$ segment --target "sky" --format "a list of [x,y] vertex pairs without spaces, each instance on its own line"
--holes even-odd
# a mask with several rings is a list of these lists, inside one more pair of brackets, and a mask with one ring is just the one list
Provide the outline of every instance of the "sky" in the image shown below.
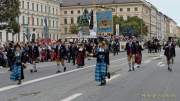
[[160,11],[176,21],[179,27],[180,25],[180,0],[145,0],[151,3]]

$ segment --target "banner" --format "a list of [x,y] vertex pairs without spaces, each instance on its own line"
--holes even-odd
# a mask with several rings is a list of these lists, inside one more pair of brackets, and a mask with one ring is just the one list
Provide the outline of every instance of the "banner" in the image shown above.
[[110,10],[106,11],[100,11],[96,12],[97,24],[97,32],[100,33],[112,33],[113,32],[113,28],[112,15],[112,11],[108,11]]

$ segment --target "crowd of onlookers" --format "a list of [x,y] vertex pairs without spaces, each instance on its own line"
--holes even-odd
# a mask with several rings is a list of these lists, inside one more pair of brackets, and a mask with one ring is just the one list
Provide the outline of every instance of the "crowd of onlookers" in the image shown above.
[[[12,41],[0,45],[0,64],[1,68],[4,67],[11,67],[14,61],[15,61],[14,56],[15,58],[15,46],[20,46],[21,50],[21,59],[23,63],[32,63],[33,58],[36,57],[37,57],[36,61],[39,62],[55,61],[57,56],[56,50],[57,42],[52,42],[48,43],[44,42],[38,42],[20,43],[16,43]],[[95,54],[96,49],[98,45],[98,39],[86,39],[88,40],[74,41],[68,41],[66,40],[62,41],[62,45],[63,43],[66,49],[65,55],[67,62],[70,62],[72,60],[74,65],[76,64],[78,56],[78,48],[81,46],[85,51],[85,56],[88,57],[93,57]],[[109,39],[111,40],[107,40],[110,52],[113,52],[115,56],[117,53],[118,55],[120,45],[119,41],[114,39]],[[34,47],[35,46],[37,47]],[[11,71],[11,68],[10,69]]]

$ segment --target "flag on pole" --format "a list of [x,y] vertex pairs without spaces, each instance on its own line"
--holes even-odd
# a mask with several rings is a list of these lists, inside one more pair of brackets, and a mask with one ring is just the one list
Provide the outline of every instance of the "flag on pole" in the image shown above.
[[44,30],[44,34],[45,38],[48,38],[49,35],[47,34],[49,34],[48,31],[48,30],[47,17],[45,17],[44,22],[45,23]]

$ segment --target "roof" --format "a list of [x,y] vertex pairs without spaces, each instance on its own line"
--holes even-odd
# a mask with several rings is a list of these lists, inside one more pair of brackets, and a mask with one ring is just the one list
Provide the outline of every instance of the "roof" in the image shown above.
[[[62,4],[62,6],[81,6],[92,5],[93,4],[93,0],[61,0]],[[128,3],[139,3],[144,1],[141,0],[96,0],[96,4],[113,4]]]

